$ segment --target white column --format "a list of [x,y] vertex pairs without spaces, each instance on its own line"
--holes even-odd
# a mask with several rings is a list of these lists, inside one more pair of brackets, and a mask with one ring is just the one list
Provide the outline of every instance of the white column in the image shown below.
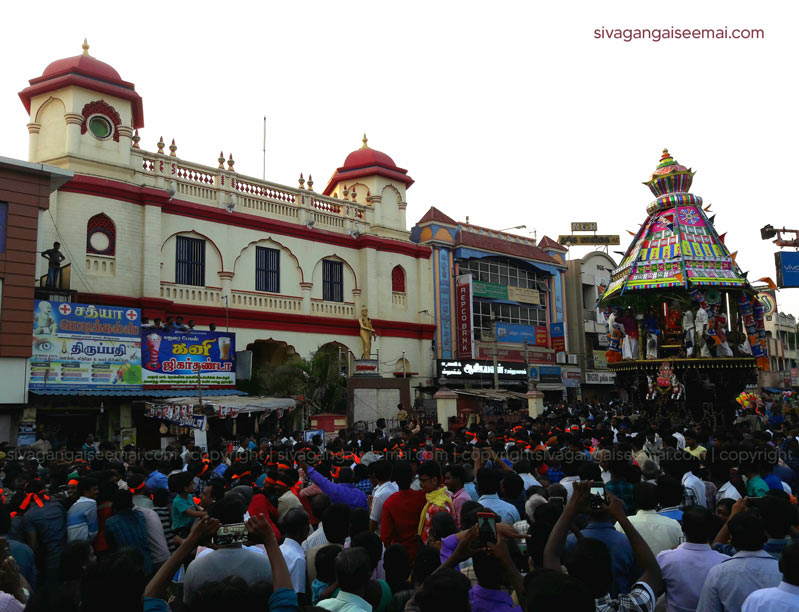
[[79,153],[81,132],[81,126],[84,120],[83,115],[74,113],[65,113],[66,131],[66,140],[65,145],[66,149],[66,153],[74,155]]
[[28,161],[36,161],[38,157],[38,148],[39,134],[41,125],[37,123],[29,123],[27,126],[29,133],[29,146]]
[[304,314],[311,314],[311,294],[313,286],[313,282],[301,282],[300,285],[302,293],[303,302],[302,306]]

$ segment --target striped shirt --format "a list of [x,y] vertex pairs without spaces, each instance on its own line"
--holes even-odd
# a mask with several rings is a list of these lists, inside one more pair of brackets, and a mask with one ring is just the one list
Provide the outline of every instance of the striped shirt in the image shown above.
[[171,526],[171,515],[168,507],[154,507],[153,509],[160,519],[170,553],[176,551],[176,546],[174,540],[174,533]]
[[99,530],[99,526],[97,514],[97,505],[96,500],[82,496],[70,507],[67,516],[67,542],[82,541],[93,541]]

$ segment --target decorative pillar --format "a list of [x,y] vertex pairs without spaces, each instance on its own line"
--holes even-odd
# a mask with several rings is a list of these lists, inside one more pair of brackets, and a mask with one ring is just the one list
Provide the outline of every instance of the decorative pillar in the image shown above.
[[457,417],[457,393],[445,387],[441,387],[434,397],[436,401],[437,420],[447,432],[450,428],[450,423],[449,419],[452,417]]
[[302,293],[302,300],[303,298],[302,309],[304,314],[311,314],[311,295],[313,284],[312,282],[301,282],[300,286]]
[[84,119],[83,115],[74,113],[68,113],[64,116],[66,124],[66,140],[65,145],[67,154],[75,154],[79,152],[80,140],[81,134],[80,132]]
[[397,227],[403,228],[407,227],[406,224],[406,216],[407,202],[401,200],[398,204],[398,220],[399,224]]
[[119,133],[119,163],[126,166],[130,165],[130,151],[132,143],[133,131],[133,127],[120,125],[116,127]]
[[534,419],[542,415],[544,411],[544,394],[536,389],[531,389],[526,394],[528,405],[528,416]]
[[29,133],[29,146],[28,161],[36,161],[38,154],[38,146],[39,134],[41,125],[37,123],[28,123],[27,126]]
[[362,302],[361,296],[362,290],[360,289],[353,289],[352,291],[355,313],[355,317],[360,317]]
[[234,272],[230,271],[218,271],[218,275],[222,287],[221,292],[221,297],[227,296],[229,301],[228,303],[228,307],[233,306],[232,293],[232,280],[234,276]]

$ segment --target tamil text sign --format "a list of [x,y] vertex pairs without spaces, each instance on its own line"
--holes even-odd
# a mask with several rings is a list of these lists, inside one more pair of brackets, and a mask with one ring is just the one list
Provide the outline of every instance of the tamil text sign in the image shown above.
[[529,304],[540,305],[540,294],[538,290],[534,289],[511,286],[507,286],[508,299],[519,302]]
[[[494,364],[490,361],[468,360],[439,360],[437,364],[438,377],[468,379],[491,378],[494,374]],[[501,362],[497,361],[497,372],[500,379],[508,379],[521,380],[526,379],[527,373],[524,364]]]
[[144,329],[142,342],[143,352],[142,363],[143,383],[146,387],[173,388],[196,388],[200,382],[203,388],[230,388],[235,386],[235,334],[224,332],[199,331],[195,330],[187,332],[150,328]]
[[565,339],[564,322],[550,323],[550,332],[552,340],[552,344],[551,348],[558,352],[562,352],[566,350],[565,343]]
[[139,309],[36,300],[34,305],[30,389],[43,389],[86,390],[91,389],[140,390],[142,382],[141,359],[141,322]]
[[586,371],[585,374],[585,384],[614,384],[615,380],[615,372],[610,372]]
[[558,239],[558,243],[565,245],[620,245],[620,235],[608,235],[586,234],[584,235],[560,235]]

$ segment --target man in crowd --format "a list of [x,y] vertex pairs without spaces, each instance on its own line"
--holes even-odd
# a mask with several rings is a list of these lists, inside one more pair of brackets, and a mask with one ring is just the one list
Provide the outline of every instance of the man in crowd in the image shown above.
[[384,502],[393,494],[399,490],[396,483],[391,480],[392,466],[390,462],[383,460],[378,460],[369,464],[369,472],[371,481],[374,488],[372,495],[370,514],[370,530],[379,534]]
[[[682,530],[679,521],[657,514],[658,493],[656,485],[646,482],[638,482],[634,487],[633,499],[638,510],[636,514],[629,517],[630,521],[636,528],[650,547],[653,554],[657,556],[661,551],[673,549],[682,541]],[[620,532],[624,532],[620,524],[615,527]]]
[[513,505],[500,499],[498,494],[500,486],[500,477],[498,472],[488,467],[484,467],[479,470],[477,474],[477,490],[480,496],[478,501],[483,507],[496,513],[500,518],[501,522],[511,525],[520,520],[519,512]]
[[92,542],[98,533],[99,528],[97,514],[97,504],[96,499],[99,491],[98,482],[93,478],[86,477],[79,480],[77,488],[78,498],[76,502],[71,505],[67,513],[67,542],[82,541]]
[[782,573],[782,581],[775,587],[760,589],[751,593],[743,603],[742,612],[793,612],[799,609],[799,542],[794,542],[785,548],[784,552],[779,561],[779,568]]

